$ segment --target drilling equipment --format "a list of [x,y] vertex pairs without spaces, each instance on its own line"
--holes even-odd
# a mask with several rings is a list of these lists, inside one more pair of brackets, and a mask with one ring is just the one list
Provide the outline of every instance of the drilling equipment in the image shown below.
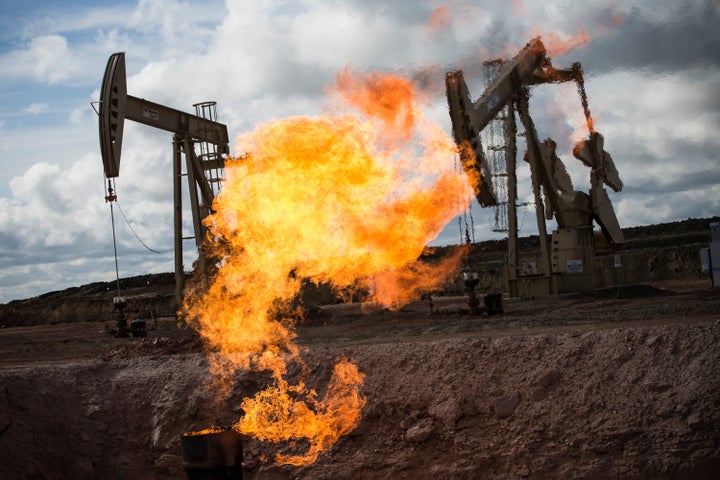
[[[512,123],[506,130],[506,141],[513,144],[507,168],[508,214],[508,263],[506,269],[507,289],[510,296],[545,296],[564,292],[590,290],[602,286],[607,273],[596,256],[593,220],[597,222],[610,247],[620,247],[625,240],[603,183],[617,192],[624,188],[611,156],[604,149],[604,139],[593,127],[580,64],[576,62],[570,69],[555,69],[540,39],[535,37],[512,60],[503,63],[496,76],[477,101],[472,101],[462,70],[446,73],[446,91],[453,132],[461,162],[480,205],[484,207],[497,205],[498,201],[480,135],[484,128],[505,108],[505,122]],[[574,190],[566,168],[556,153],[556,143],[549,138],[540,142],[529,110],[529,87],[534,84],[576,82],[588,129],[588,138],[577,143],[573,150],[574,156],[591,169],[589,193]],[[515,111],[523,124],[527,146],[525,159],[530,166],[541,252],[540,266],[536,261],[521,263],[518,254],[516,203],[517,197],[515,169]],[[554,217],[558,228],[552,232],[552,246],[548,243],[546,221]],[[615,256],[613,268],[617,268],[619,259]]]
[[[112,54],[109,58],[102,83],[98,113],[100,144],[105,176],[108,180],[108,194],[105,200],[111,203],[117,200],[113,186],[119,172],[125,119],[173,133],[173,166],[174,230],[176,301],[180,302],[184,281],[182,220],[183,216],[182,195],[182,175],[187,177],[194,232],[194,238],[198,251],[198,271],[202,273],[207,271],[211,263],[205,250],[206,228],[202,220],[212,212],[213,200],[221,188],[225,156],[229,154],[229,143],[226,125],[216,122],[216,102],[195,103],[196,114],[188,113],[127,94],[125,58],[124,52]],[[183,174],[182,159],[184,154],[186,167]]]

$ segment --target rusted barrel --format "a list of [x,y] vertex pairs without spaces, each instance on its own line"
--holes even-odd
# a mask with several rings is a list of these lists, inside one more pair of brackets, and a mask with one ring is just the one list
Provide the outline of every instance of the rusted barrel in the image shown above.
[[230,428],[226,430],[206,430],[198,432],[187,432],[181,435],[183,466],[189,480],[242,480],[242,463],[243,455],[242,450],[241,435]]

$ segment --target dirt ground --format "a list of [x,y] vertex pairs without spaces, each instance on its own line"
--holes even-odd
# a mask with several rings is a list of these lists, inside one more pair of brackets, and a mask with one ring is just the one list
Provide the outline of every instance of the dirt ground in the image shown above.
[[[344,355],[354,360],[365,375],[363,393],[368,398],[360,426],[309,467],[275,466],[263,459],[292,447],[263,444],[250,438],[244,440],[244,479],[496,479],[607,478],[706,479],[720,470],[720,291],[703,279],[638,285],[546,299],[506,301],[502,315],[472,317],[456,313],[464,306],[464,298],[436,298],[432,314],[427,302],[417,302],[398,312],[363,313],[358,305],[329,306],[297,328],[311,376],[307,381],[321,393],[336,360]],[[228,397],[221,400],[211,386],[202,344],[189,329],[179,329],[172,318],[161,318],[146,339],[117,339],[105,333],[105,323],[81,323],[0,329],[0,479],[102,478],[171,479],[184,478],[179,437],[183,432],[232,423],[240,416],[240,400],[263,387],[263,375],[239,374]]]

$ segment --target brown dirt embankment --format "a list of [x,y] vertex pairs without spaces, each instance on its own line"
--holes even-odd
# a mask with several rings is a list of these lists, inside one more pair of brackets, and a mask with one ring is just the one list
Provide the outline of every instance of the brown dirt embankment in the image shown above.
[[[244,443],[245,478],[279,479],[461,479],[554,478],[703,479],[720,470],[720,290],[696,282],[653,285],[637,289],[508,304],[504,315],[472,317],[448,314],[430,315],[421,302],[395,314],[384,312],[368,316],[338,312],[300,328],[300,343],[309,349],[303,354],[311,374],[307,381],[321,393],[336,359],[349,356],[366,375],[363,391],[368,400],[360,426],[309,467],[277,467],[265,461],[279,448],[247,438]],[[94,356],[50,364],[35,357],[0,367],[0,477],[10,479],[41,478],[129,478],[161,480],[183,478],[179,439],[182,432],[231,423],[240,416],[240,400],[258,390],[268,378],[261,374],[240,373],[225,397],[211,387],[207,360],[191,337],[152,337],[142,340],[105,339],[117,343]]]

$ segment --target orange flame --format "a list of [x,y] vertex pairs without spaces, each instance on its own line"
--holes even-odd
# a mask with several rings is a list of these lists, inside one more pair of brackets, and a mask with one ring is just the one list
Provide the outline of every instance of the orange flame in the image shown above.
[[592,41],[591,36],[581,27],[578,33],[574,35],[563,35],[557,32],[544,33],[540,35],[543,43],[550,57],[559,56],[579,47],[587,45]]
[[623,25],[625,21],[623,15],[614,11],[614,7],[609,8],[610,17],[605,25],[593,25],[586,29],[581,23],[576,34],[569,34],[557,32],[543,32],[537,28],[533,29],[532,36],[540,36],[545,46],[550,57],[560,56],[573,50],[576,48],[588,45],[598,38],[612,33],[616,27]]
[[394,76],[387,76],[376,73],[365,77],[355,75],[347,68],[337,76],[337,87],[333,90],[346,101],[351,104],[356,106],[365,116],[379,120],[383,128],[382,132],[389,138],[398,139],[406,143],[412,135],[415,123],[415,101],[414,86],[406,79]]
[[336,364],[325,397],[318,402],[316,392],[308,388],[302,383],[293,387],[281,378],[275,386],[258,393],[253,399],[247,398],[241,403],[245,414],[234,427],[241,433],[254,436],[261,440],[275,443],[291,441],[306,440],[311,445],[305,455],[293,455],[277,454],[276,461],[281,464],[289,464],[298,466],[312,464],[320,453],[330,448],[340,436],[350,433],[358,424],[361,418],[361,411],[365,404],[365,398],[357,392],[362,384],[364,375],[358,371],[355,365],[344,359]]
[[431,15],[426,23],[425,28],[427,31],[440,33],[446,31],[451,25],[453,20],[450,8],[446,5],[436,5]]
[[527,7],[523,1],[524,0],[511,0],[512,8],[512,10],[511,10],[514,15],[518,15],[522,13],[526,15],[527,15]]
[[342,114],[289,118],[270,122],[238,138],[238,150],[251,153],[226,161],[224,186],[213,205],[215,213],[206,219],[214,255],[220,260],[211,284],[186,296],[184,312],[219,355],[212,363],[215,375],[228,379],[236,369],[270,370],[274,384],[241,404],[246,414],[235,426],[241,432],[269,442],[304,440],[311,446],[305,453],[276,455],[277,462],[297,465],[313,463],[317,455],[358,424],[365,400],[361,393],[362,375],[351,361],[339,362],[323,400],[301,382],[293,386],[284,378],[289,362],[303,363],[295,338],[294,321],[302,312],[293,306],[304,280],[331,284],[338,293],[360,289],[370,291],[370,300],[394,309],[438,286],[459,266],[460,254],[430,266],[417,261],[428,241],[469,204],[464,174],[453,169],[454,142],[439,126],[423,117],[412,82],[392,75],[361,75],[344,70],[331,92],[346,106]]

